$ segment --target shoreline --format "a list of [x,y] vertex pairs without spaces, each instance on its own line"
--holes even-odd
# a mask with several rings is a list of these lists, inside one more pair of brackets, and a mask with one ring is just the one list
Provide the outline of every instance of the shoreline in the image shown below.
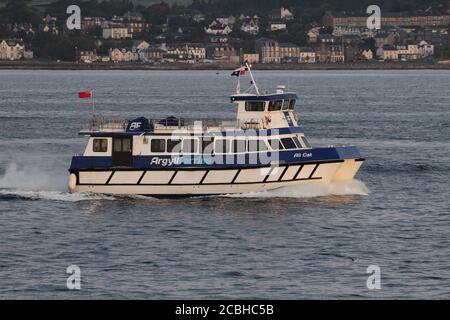
[[[197,71],[226,70],[235,70],[239,65],[227,63],[195,64],[172,63],[170,64],[156,64],[124,63],[117,64],[105,63],[94,63],[90,64],[70,62],[25,61],[0,61],[0,70],[138,70],[161,71],[186,71],[190,70]],[[349,70],[450,70],[450,63],[423,62],[419,63],[409,62],[375,62],[371,63],[356,63],[332,64],[255,64],[253,69],[258,70],[286,71],[289,70],[340,70],[344,71]]]

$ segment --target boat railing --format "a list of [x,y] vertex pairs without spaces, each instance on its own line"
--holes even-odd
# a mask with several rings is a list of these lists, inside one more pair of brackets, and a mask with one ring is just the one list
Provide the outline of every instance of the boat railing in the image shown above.
[[[161,130],[166,129],[170,130],[183,129],[193,129],[200,128],[203,130],[207,130],[210,128],[218,128],[221,130],[228,130],[232,129],[241,130],[260,130],[265,128],[265,124],[263,119],[247,119],[243,120],[229,119],[217,119],[213,118],[199,119],[173,118],[167,118],[163,119],[149,119],[149,122],[151,130],[157,129]],[[114,118],[96,117],[90,121],[89,127],[90,131],[104,131],[108,130],[119,131],[126,131],[129,121],[127,120]]]

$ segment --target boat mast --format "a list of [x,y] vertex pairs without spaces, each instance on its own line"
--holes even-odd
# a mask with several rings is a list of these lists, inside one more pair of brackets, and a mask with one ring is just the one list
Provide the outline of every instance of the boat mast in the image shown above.
[[249,72],[251,79],[252,83],[252,87],[253,85],[258,96],[260,93],[259,94],[259,89],[254,78],[253,74],[251,70],[251,67],[247,61],[245,63],[245,67]]

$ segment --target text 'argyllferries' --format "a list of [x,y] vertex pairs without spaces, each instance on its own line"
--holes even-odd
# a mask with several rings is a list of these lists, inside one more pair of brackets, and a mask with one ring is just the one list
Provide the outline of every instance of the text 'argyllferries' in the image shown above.
[[[254,78],[250,65],[247,64],[231,73],[239,78],[236,93],[231,96],[231,101],[237,108],[237,118],[230,121],[193,121],[171,117],[160,120],[143,117],[129,121],[117,121],[94,117],[88,129],[82,130],[79,134],[89,138],[83,155],[73,157],[70,168],[69,187],[70,192],[89,192],[118,195],[143,195],[157,197],[175,197],[248,193],[320,182],[328,183],[353,179],[364,161],[356,147],[311,147],[299,122],[299,117],[294,111],[297,99],[296,93],[285,92],[285,86],[279,86],[274,94],[261,93]],[[247,74],[251,77],[251,85],[246,91],[241,91],[241,78]]]

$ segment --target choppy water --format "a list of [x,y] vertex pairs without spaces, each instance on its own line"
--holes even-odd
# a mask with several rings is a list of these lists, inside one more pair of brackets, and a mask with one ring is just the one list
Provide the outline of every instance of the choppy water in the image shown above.
[[[280,83],[299,93],[303,126],[314,145],[357,145],[367,160],[356,180],[345,184],[285,189],[257,194],[177,200],[161,200],[90,195],[71,195],[66,192],[67,170],[72,154],[81,152],[85,141],[76,134],[90,118],[90,103],[77,100],[77,92],[92,88],[96,90],[97,110],[104,115],[130,117],[140,116],[233,117],[235,109],[228,103],[228,94],[234,91],[234,82],[226,72],[107,72],[0,71],[0,298],[258,298],[281,299],[324,298],[450,298],[450,203],[449,198],[450,142],[450,73],[446,71],[308,72],[255,72],[262,88],[271,89]],[[81,268],[83,286],[79,292],[66,289],[66,267],[75,264]],[[366,286],[368,265],[380,265],[382,288],[378,291],[369,291]]]

